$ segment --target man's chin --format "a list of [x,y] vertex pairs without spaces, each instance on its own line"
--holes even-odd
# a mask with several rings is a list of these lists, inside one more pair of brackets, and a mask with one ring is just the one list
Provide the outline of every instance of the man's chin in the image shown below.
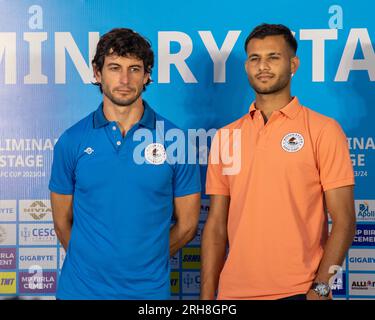
[[278,91],[271,88],[254,88],[255,92],[258,94],[264,94],[262,95],[272,94]]
[[133,104],[136,100],[126,101],[120,101],[116,100],[118,101],[112,101],[116,106],[121,107],[128,107]]
[[110,98],[111,102],[119,107],[128,107],[134,103],[139,97],[140,96],[129,99],[120,99],[112,97]]

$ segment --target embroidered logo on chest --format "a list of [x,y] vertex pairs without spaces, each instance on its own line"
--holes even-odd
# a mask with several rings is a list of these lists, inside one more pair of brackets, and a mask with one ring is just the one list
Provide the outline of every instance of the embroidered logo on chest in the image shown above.
[[88,147],[83,151],[89,155],[91,155],[94,151],[95,150],[90,147]]
[[281,145],[284,150],[288,152],[296,152],[300,150],[301,150],[304,145],[304,139],[302,135],[298,133],[287,133],[283,138],[281,142]]
[[166,158],[166,153],[165,149],[163,145],[159,143],[152,143],[147,146],[145,150],[145,157],[148,162],[155,165],[159,165],[164,163],[167,157]]

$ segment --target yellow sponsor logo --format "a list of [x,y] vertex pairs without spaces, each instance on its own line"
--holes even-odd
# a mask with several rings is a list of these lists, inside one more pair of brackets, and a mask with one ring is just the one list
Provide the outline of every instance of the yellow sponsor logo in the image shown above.
[[183,248],[182,251],[182,268],[185,269],[200,269],[201,264],[200,263],[200,248]]
[[16,285],[16,272],[0,272],[0,294],[16,294],[16,290],[17,286]]
[[171,284],[171,293],[176,294],[180,293],[179,292],[180,283],[179,278],[179,272],[171,272],[170,280]]

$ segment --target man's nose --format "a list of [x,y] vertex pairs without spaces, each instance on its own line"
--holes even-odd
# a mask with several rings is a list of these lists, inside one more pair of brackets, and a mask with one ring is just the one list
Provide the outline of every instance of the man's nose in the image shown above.
[[129,77],[127,69],[126,71],[122,71],[120,75],[120,82],[123,84],[128,84],[129,80]]
[[261,59],[259,62],[258,66],[258,70],[260,71],[269,70],[270,68],[269,64],[266,59]]

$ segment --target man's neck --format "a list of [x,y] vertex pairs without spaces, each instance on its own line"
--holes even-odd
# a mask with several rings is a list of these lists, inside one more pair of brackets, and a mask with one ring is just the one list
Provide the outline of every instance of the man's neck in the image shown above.
[[123,136],[131,129],[131,127],[141,119],[144,112],[143,102],[141,96],[132,104],[128,106],[119,106],[114,104],[110,101],[104,97],[103,104],[103,111],[105,116],[108,121],[113,121],[117,122],[120,128],[121,132]]
[[286,92],[282,93],[268,94],[258,94],[256,95],[255,106],[258,110],[260,110],[262,114],[265,121],[267,121],[273,112],[282,108],[289,104],[292,99],[290,92],[284,93]]

